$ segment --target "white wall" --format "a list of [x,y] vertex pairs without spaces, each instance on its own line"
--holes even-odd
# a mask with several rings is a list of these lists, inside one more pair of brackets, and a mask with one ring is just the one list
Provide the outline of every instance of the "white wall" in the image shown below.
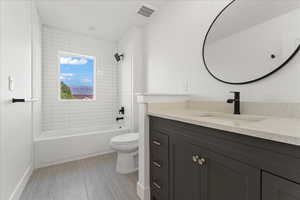
[[[118,99],[117,88],[117,67],[114,60],[113,55],[116,49],[116,43],[92,38],[87,36],[61,30],[45,26],[43,28],[42,60],[43,64],[42,71],[42,99],[42,128],[43,132],[61,130],[66,130],[66,131],[86,128],[90,131],[99,130],[101,127],[115,124],[115,120],[117,112]],[[74,53],[82,55],[87,55],[96,57],[96,65],[97,69],[96,80],[96,93],[97,99],[94,101],[75,101],[71,102],[65,101],[59,101],[58,97],[59,87],[59,75],[58,52],[62,51]]]
[[32,106],[32,115],[33,136],[35,137],[39,136],[41,133],[41,100],[42,102],[41,93],[41,84],[42,76],[41,78],[42,72],[42,59],[42,26],[39,14],[36,8],[36,4],[33,4],[32,13],[32,98],[36,98],[40,101],[35,102]]
[[198,99],[220,100],[223,101],[232,95],[227,93],[232,90],[239,90],[242,94],[242,99],[247,101],[280,102],[300,102],[300,85],[298,82],[300,71],[300,57],[299,55],[287,66],[282,70],[269,78],[253,84],[241,86],[226,85],[215,80],[209,75],[204,67],[202,59],[202,46],[205,35],[211,23],[220,10],[227,4],[227,3],[202,1],[203,2],[181,2],[171,3],[160,10],[158,14],[153,18],[151,24],[145,28],[146,36],[146,55],[147,79],[147,91],[153,93],[191,93]]
[[[32,160],[32,142],[31,103],[10,104],[10,100],[14,97],[21,98],[31,98],[31,8],[31,1],[20,0],[18,1],[1,1],[1,51],[0,49],[1,57],[1,86],[0,90],[2,98],[0,103],[1,121],[1,169],[1,189],[3,200],[13,200],[18,199],[31,173],[33,161]],[[14,77],[14,91],[8,90],[8,76]]]
[[118,46],[118,50],[120,53],[124,53],[124,60],[119,64],[119,68],[118,72],[119,76],[119,87],[120,105],[125,106],[126,111],[125,116],[125,123],[134,131],[138,131],[138,106],[137,102],[136,93],[144,92],[145,88],[144,82],[144,76],[143,49],[143,32],[141,28],[135,27],[127,32],[120,40]]
[[[3,155],[4,151],[3,130],[3,114],[1,111],[3,108],[3,103],[2,105],[3,97],[2,97],[3,95],[1,90],[0,95],[0,135],[0,200],[4,200],[4,193],[3,189],[4,183],[4,174],[3,169],[4,167],[2,163],[4,163]],[[0,50],[0,85],[2,88],[3,81],[3,77],[2,73],[3,68],[2,55],[2,50]],[[2,31],[2,27],[0,24],[0,44],[2,44],[2,38],[3,34]],[[0,13],[4,13],[3,12],[3,6],[1,1],[0,3]],[[2,18],[3,20],[3,16],[0,14],[0,22],[3,23]]]

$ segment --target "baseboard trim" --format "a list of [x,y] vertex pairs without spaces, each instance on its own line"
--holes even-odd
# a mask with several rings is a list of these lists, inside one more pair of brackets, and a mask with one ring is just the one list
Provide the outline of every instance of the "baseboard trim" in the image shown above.
[[141,200],[150,200],[150,187],[144,187],[144,185],[142,185],[139,181],[137,184],[137,194]]
[[11,195],[9,199],[10,200],[19,200],[22,194],[22,193],[26,186],[33,172],[33,165],[31,164],[26,170],[23,176],[17,185],[14,191]]
[[37,169],[51,166],[56,165],[63,164],[69,162],[76,161],[89,158],[92,157],[94,157],[104,155],[113,153],[116,151],[110,150],[109,151],[93,153],[92,154],[82,155],[70,158],[67,158],[65,159],[52,162],[44,163],[37,163],[35,167],[35,169]]

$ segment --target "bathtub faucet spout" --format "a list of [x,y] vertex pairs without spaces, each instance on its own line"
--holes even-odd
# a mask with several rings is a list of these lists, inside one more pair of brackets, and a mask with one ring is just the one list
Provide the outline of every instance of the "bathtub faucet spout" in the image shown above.
[[118,117],[117,116],[116,121],[124,120],[124,117]]

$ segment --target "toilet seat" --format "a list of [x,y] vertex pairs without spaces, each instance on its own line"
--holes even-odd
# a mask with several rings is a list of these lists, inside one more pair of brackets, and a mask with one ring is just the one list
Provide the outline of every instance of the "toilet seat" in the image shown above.
[[118,144],[123,145],[128,144],[137,143],[139,139],[139,134],[137,133],[127,133],[129,134],[125,134],[114,137],[111,140],[111,144],[120,145]]

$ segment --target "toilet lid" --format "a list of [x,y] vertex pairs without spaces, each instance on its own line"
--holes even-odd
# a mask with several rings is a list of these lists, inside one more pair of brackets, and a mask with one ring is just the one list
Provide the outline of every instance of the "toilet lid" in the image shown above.
[[137,142],[139,139],[139,133],[127,133],[129,134],[125,134],[114,137],[111,139],[111,143],[118,144],[124,144],[133,143],[137,143]]

